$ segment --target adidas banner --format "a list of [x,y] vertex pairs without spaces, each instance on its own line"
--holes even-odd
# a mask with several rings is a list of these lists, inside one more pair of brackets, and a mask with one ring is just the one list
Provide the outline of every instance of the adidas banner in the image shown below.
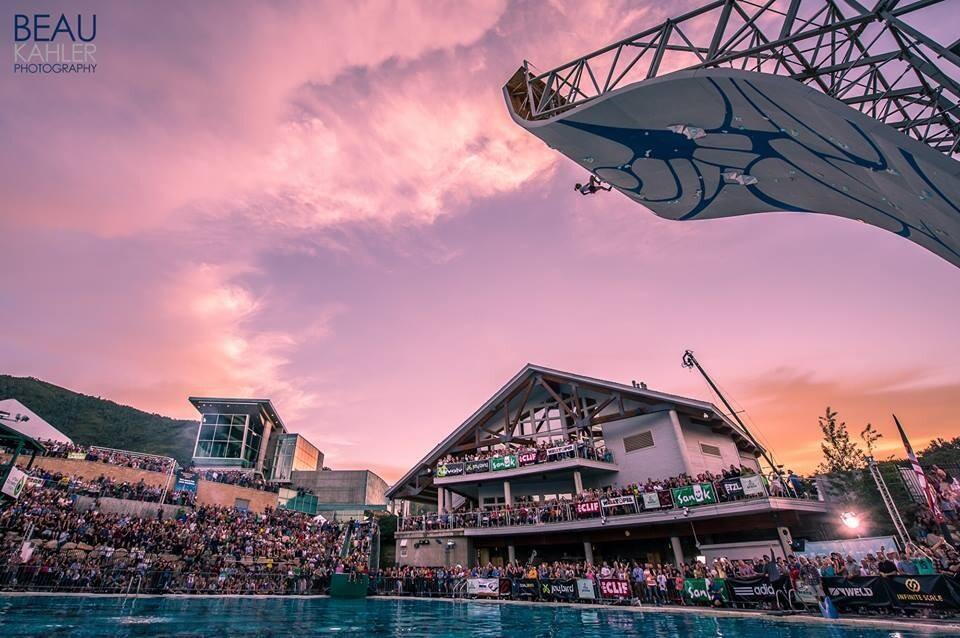
[[777,589],[783,589],[786,579],[782,579],[776,583],[771,583],[766,576],[759,576],[754,578],[727,578],[726,583],[729,599],[734,602],[753,604],[768,602],[776,602]]

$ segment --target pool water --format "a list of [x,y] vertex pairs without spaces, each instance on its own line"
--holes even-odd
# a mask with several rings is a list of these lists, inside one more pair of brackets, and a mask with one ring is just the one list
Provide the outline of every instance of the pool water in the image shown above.
[[754,617],[723,617],[682,613],[638,613],[605,608],[578,608],[554,606],[406,600],[351,600],[316,598],[136,598],[43,596],[0,596],[0,634],[3,638],[48,637],[66,636],[73,637],[273,637],[348,636],[418,637],[423,636],[536,638],[608,638],[625,635],[665,638],[696,636],[723,638],[891,638],[956,636],[956,632],[917,632],[777,621]]

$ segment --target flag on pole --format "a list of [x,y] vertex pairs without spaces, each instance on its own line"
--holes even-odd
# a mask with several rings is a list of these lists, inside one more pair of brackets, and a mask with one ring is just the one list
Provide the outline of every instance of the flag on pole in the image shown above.
[[926,499],[927,505],[933,514],[937,522],[942,523],[946,521],[939,505],[938,499],[933,486],[929,484],[903,428],[895,414],[894,413],[893,417],[906,450],[909,461],[916,476],[921,489]]

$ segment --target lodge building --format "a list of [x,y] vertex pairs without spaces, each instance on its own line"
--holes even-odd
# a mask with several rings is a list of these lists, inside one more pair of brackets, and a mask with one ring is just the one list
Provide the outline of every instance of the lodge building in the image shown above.
[[[758,460],[762,450],[740,427],[709,402],[653,391],[642,384],[626,385],[528,364],[386,492],[401,520],[396,535],[396,559],[400,565],[449,566],[536,560],[591,560],[640,559],[652,562],[684,562],[699,556],[731,558],[788,553],[795,538],[821,538],[837,514],[812,491],[800,494],[763,474]],[[682,475],[720,474],[733,467],[745,475],[646,492],[643,485]]]

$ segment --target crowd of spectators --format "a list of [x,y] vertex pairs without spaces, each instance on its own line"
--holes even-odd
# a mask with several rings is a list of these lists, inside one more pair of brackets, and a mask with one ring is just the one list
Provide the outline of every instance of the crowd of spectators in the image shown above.
[[43,456],[54,458],[73,458],[93,462],[97,462],[147,471],[168,473],[176,463],[174,459],[167,457],[92,446],[88,447],[50,440],[40,440],[46,450]]
[[790,555],[785,558],[766,555],[751,559],[731,560],[720,558],[707,562],[696,561],[678,566],[634,560],[603,561],[598,566],[582,561],[547,561],[536,564],[512,562],[502,566],[491,564],[467,569],[459,565],[451,568],[406,566],[387,569],[381,575],[379,589],[384,593],[405,593],[427,596],[441,596],[464,593],[463,582],[470,578],[507,578],[514,582],[521,580],[586,579],[596,584],[601,578],[627,581],[633,602],[652,605],[691,604],[682,595],[685,579],[704,579],[712,605],[729,605],[723,593],[724,579],[766,576],[770,583],[777,583],[794,590],[805,590],[818,597],[823,597],[822,577],[883,576],[937,574],[955,575],[960,573],[960,554],[951,546],[935,549],[912,546],[903,553],[882,548],[878,552],[866,554],[859,560],[836,553],[825,556]]
[[[593,460],[612,461],[612,456],[603,445],[570,434],[565,440],[542,440],[534,446],[520,446],[499,449],[495,448],[481,449],[459,454],[449,454],[439,460],[437,465],[474,461],[482,461],[506,455],[520,455],[526,453],[536,453],[536,463],[543,463],[549,460],[560,460],[579,457]],[[548,455],[548,450],[561,448],[569,446],[574,446],[570,450],[554,455]]]
[[366,532],[358,536],[347,552],[342,552],[346,528],[356,523],[337,524],[299,512],[277,509],[259,514],[220,507],[181,508],[173,517],[154,516],[140,517],[92,509],[77,511],[74,497],[69,492],[47,484],[27,487],[18,500],[0,512],[0,589],[120,592],[136,590],[153,592],[215,593],[316,593],[324,590],[332,572],[352,572],[363,566],[370,547]]
[[267,483],[262,476],[251,471],[227,470],[216,469],[218,470],[207,469],[198,472],[199,478],[206,481],[228,484],[265,491],[274,492],[278,492],[279,485]]
[[155,503],[161,503],[193,507],[195,503],[196,492],[184,490],[180,491],[165,490],[160,486],[148,484],[142,479],[136,482],[120,482],[104,475],[92,480],[88,480],[78,476],[67,475],[60,472],[51,472],[41,467],[34,467],[29,470],[18,466],[30,476],[43,482],[45,487],[56,489],[69,495],[81,495],[96,498],[104,497]]
[[[670,493],[672,489],[697,484],[710,483],[715,487],[716,501],[725,502],[746,498],[745,493],[726,490],[724,480],[757,474],[745,466],[731,466],[718,473],[706,471],[695,476],[684,474],[664,479],[649,479],[644,483],[584,489],[583,493],[572,495],[562,495],[536,500],[528,496],[515,496],[509,505],[490,507],[472,507],[465,505],[449,512],[444,511],[403,518],[397,527],[401,531],[468,528],[542,524],[639,513],[645,509],[643,494],[658,493],[658,510],[674,507]],[[818,498],[814,481],[799,476],[790,471],[784,476],[768,481],[764,479],[764,495],[798,498]],[[603,507],[599,504],[622,497],[632,497],[629,502]],[[581,506],[587,503],[597,503],[592,509]]]

